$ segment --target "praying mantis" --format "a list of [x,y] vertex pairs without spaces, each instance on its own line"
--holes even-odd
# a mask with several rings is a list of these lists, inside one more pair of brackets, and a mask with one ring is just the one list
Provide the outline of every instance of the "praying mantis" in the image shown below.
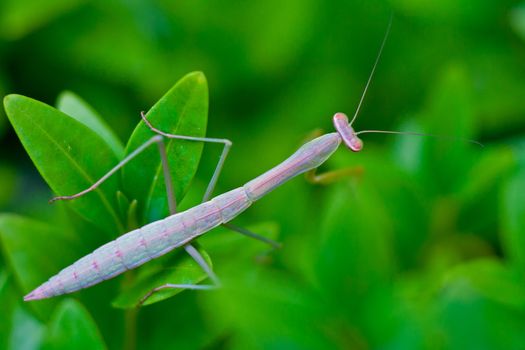
[[[170,210],[173,214],[167,218],[153,222],[123,235],[108,243],[64,269],[24,297],[25,301],[48,298],[77,291],[114,277],[126,271],[137,267],[178,247],[182,246],[188,252],[210,277],[214,285],[166,284],[154,289],[143,300],[156,291],[166,288],[211,289],[220,286],[219,280],[200,254],[190,242],[210,230],[222,224],[235,231],[261,240],[278,247],[278,243],[244,229],[227,223],[248,208],[251,204],[288,180],[300,174],[318,167],[332,155],[342,142],[354,152],[360,151],[363,144],[348,122],[346,115],[342,113],[336,113],[332,120],[337,131],[323,135],[303,145],[290,157],[275,167],[244,185],[209,200],[214,188],[231,144],[230,140],[220,139],[196,138],[165,133],[153,127],[141,113],[143,120],[157,134],[127,157],[107,174],[89,188],[75,195],[56,197],[52,200],[73,199],[91,191],[145,148],[156,143],[161,151],[162,164],[166,165],[166,156],[163,147],[163,137],[200,141],[223,143],[224,149],[201,204],[176,214],[172,192],[168,187]],[[164,175],[170,174],[165,166]]]
[[[151,223],[127,233],[95,250],[64,269],[24,297],[25,301],[39,300],[70,293],[86,288],[117,276],[165,254],[176,248],[181,247],[191,256],[206,273],[212,284],[164,284],[152,290],[142,298],[141,304],[156,291],[169,288],[179,288],[201,290],[212,289],[220,286],[220,281],[198,250],[192,245],[192,241],[219,225],[277,247],[278,243],[245,229],[228,223],[233,219],[247,209],[250,205],[287,181],[305,172],[312,172],[327,160],[339,147],[342,143],[353,152],[362,151],[363,143],[358,135],[368,133],[400,133],[416,135],[423,135],[419,133],[374,130],[354,131],[352,126],[359,112],[385,44],[391,24],[391,19],[355,113],[350,122],[344,113],[336,113],[333,117],[333,124],[336,131],[322,135],[306,143],[288,158],[278,165],[240,187],[212,198],[211,197],[232,144],[228,139],[198,137],[169,134],[155,128],[141,112],[142,119],[155,135],[125,158],[105,175],[88,188],[74,195],[56,197],[51,200],[72,200],[92,191],[148,147],[157,144],[160,153],[170,213],[168,217]],[[177,212],[165,147],[163,142],[164,138],[213,143],[223,145],[222,153],[206,190],[201,204],[182,212]]]

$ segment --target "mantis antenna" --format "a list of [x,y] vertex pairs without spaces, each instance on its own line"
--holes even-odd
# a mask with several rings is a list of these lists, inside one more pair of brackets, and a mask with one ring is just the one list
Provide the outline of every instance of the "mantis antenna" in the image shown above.
[[[353,117],[349,124],[345,124],[346,116],[334,116],[334,124],[339,133],[342,135],[343,139],[349,148],[355,151],[358,151],[362,149],[362,141],[356,136],[361,134],[370,133],[396,134],[418,136],[427,136],[437,138],[444,138],[457,140],[475,144],[479,146],[484,147],[482,143],[475,140],[464,138],[451,136],[414,132],[391,131],[385,130],[365,130],[357,132],[354,132],[352,126],[358,115],[372,79],[386,43],[392,24],[393,18],[393,14],[391,14],[381,45],[373,66]],[[345,138],[345,133],[348,134]]]
[[354,115],[352,119],[349,124],[352,126],[358,115],[366,94],[376,69],[377,65],[379,61],[384,47],[390,31],[393,19],[393,14],[391,14],[387,28],[377,56],[365,87],[361,97]]
[[475,144],[481,147],[485,147],[484,146],[481,142],[475,140],[464,138],[452,136],[432,134],[427,133],[411,132],[396,131],[380,130],[365,130],[357,132],[354,134],[356,135],[368,133],[375,133],[392,134],[396,134],[418,136],[427,136],[437,138],[443,138],[457,140]]

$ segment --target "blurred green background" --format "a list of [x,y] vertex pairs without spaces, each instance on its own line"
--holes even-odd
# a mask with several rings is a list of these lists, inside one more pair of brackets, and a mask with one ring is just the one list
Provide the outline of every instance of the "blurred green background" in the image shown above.
[[[326,186],[311,185],[302,176],[274,191],[236,219],[236,223],[274,236],[285,245],[278,252],[222,229],[215,230],[199,241],[209,253],[225,287],[215,292],[186,291],[166,301],[137,310],[121,311],[110,306],[125,276],[48,304],[24,304],[17,257],[25,254],[5,242],[9,228],[1,227],[0,302],[0,348],[15,349],[65,348],[158,349],[525,349],[525,1],[411,0],[371,1],[270,0],[258,2],[159,1],[3,0],[0,4],[0,94],[19,93],[53,105],[62,90],[71,90],[89,103],[125,142],[138,121],[140,110],[147,110],[178,80],[189,71],[202,70],[208,79],[210,102],[207,136],[227,138],[235,142],[216,190],[217,194],[241,185],[288,157],[317,127],[331,132],[331,116],[339,110],[353,115],[392,12],[394,16],[391,34],[355,128],[417,131],[480,140],[485,148],[449,139],[362,135],[366,146],[360,154],[339,150],[322,170],[332,170],[350,166],[362,167],[364,174]],[[24,215],[51,227],[64,215],[63,207],[47,205],[51,192],[34,167],[4,115],[0,111],[0,212]],[[197,204],[220,153],[219,147],[205,146],[199,170],[183,205]],[[46,255],[46,248],[35,243],[34,250]]]

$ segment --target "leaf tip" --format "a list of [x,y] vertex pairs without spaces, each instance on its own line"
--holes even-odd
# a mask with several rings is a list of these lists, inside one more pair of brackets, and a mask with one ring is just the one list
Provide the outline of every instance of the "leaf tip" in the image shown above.
[[66,99],[79,97],[76,94],[69,90],[62,90],[57,96],[57,106]]
[[187,74],[186,77],[187,78],[195,80],[197,83],[202,84],[207,84],[207,80],[205,74],[201,71],[195,71]]
[[5,111],[9,119],[11,116],[11,112],[16,108],[15,106],[25,98],[26,99],[28,98],[24,96],[17,94],[9,94],[5,96],[3,100],[4,106]]
[[3,100],[4,108],[5,108],[7,112],[7,110],[10,104],[17,95],[15,94],[9,94],[5,96]]

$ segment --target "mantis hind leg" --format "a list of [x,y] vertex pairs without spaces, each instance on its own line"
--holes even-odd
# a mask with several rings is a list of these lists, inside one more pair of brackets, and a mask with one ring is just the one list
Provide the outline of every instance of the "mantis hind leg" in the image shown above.
[[269,245],[276,249],[280,249],[283,245],[279,242],[275,241],[271,239],[255,233],[247,229],[228,223],[222,224],[222,226],[231,230],[246,236],[260,241]]
[[219,288],[221,285],[220,281],[209,265],[206,262],[202,256],[194,246],[189,244],[184,247],[186,251],[199,265],[206,273],[212,282],[212,284],[174,284],[168,283],[160,286],[153,289],[149,292],[142,298],[137,306],[143,305],[145,301],[155,293],[161,290],[166,289],[180,289],[203,290],[210,290]]

